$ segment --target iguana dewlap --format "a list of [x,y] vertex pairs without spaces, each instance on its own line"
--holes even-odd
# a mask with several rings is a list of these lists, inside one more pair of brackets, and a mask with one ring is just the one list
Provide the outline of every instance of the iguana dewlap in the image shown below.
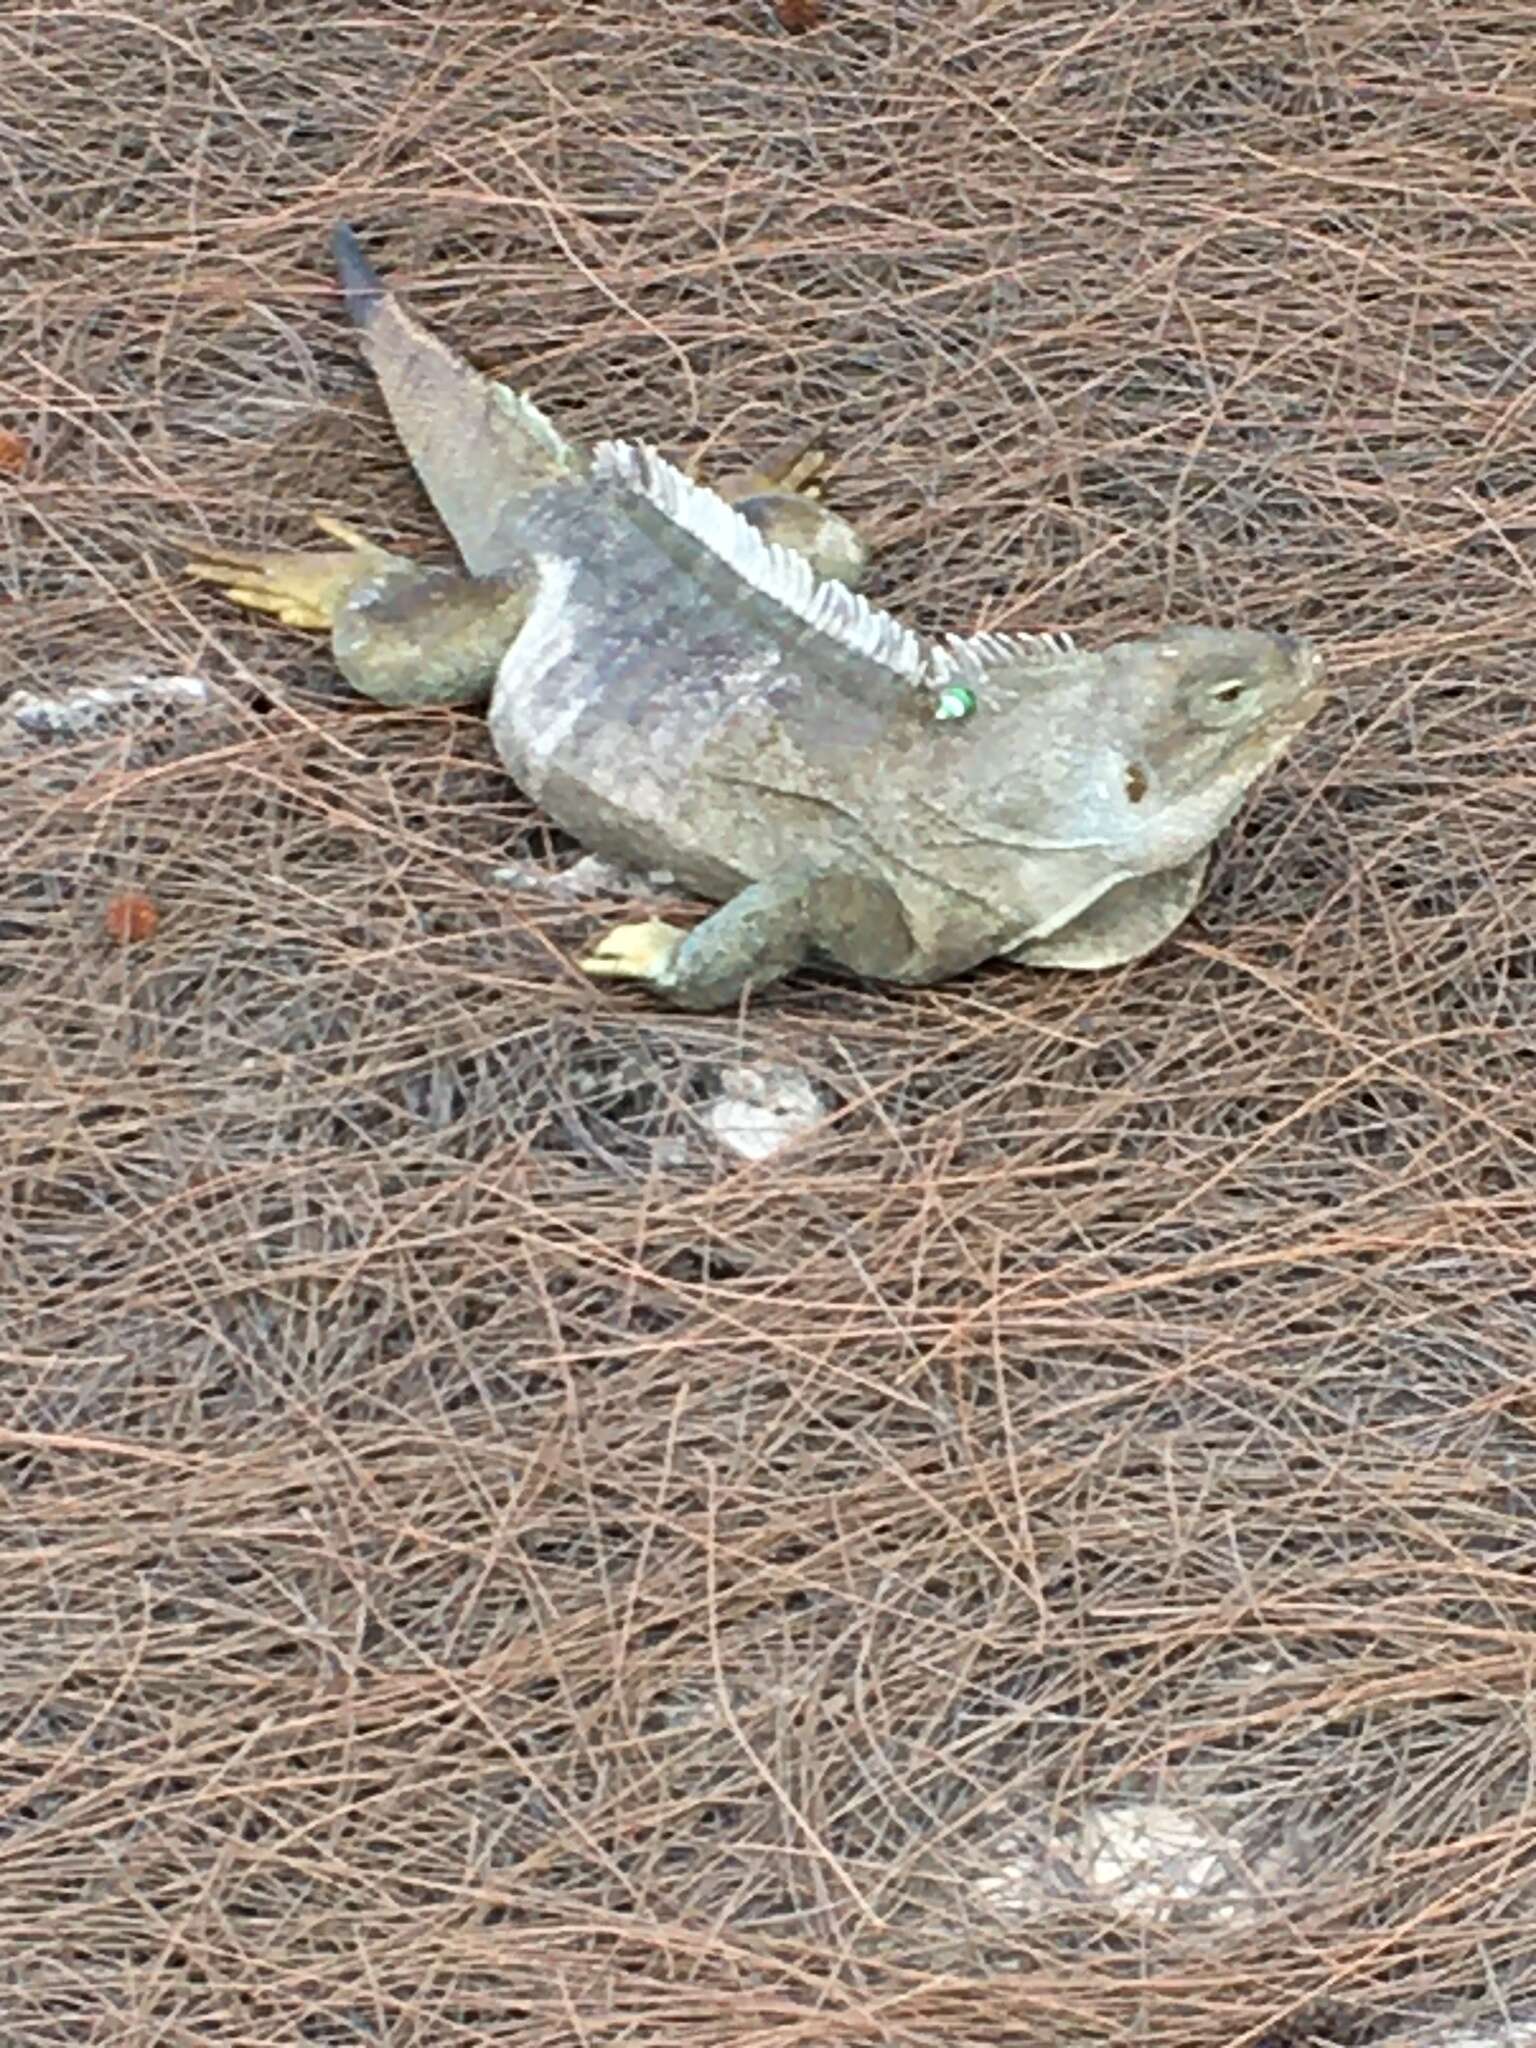
[[583,963],[588,973],[637,979],[689,1008],[719,1007],[817,957],[890,982],[927,983],[1000,955],[1038,964],[1097,969],[1142,957],[1182,922],[1198,896],[1214,835],[1324,700],[1320,661],[1307,642],[1251,629],[1178,628],[1090,653],[1054,635],[924,639],[854,591],[868,556],[856,534],[809,495],[801,461],[713,491],[633,443],[579,449],[519,394],[475,372],[424,330],[383,288],[345,227],[335,238],[343,285],[403,444],[459,548],[467,575],[417,566],[324,521],[348,546],[342,554],[219,556],[192,569],[293,624],[329,629],[339,670],[363,693],[393,704],[488,700],[492,741],[519,786],[589,849],[636,868],[663,868],[722,907],[687,934],[655,921],[616,927]]

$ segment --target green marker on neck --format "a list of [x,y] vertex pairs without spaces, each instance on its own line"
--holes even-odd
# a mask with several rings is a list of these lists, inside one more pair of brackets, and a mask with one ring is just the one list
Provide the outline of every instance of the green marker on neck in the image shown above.
[[953,684],[943,688],[938,694],[934,716],[936,720],[952,720],[964,718],[974,713],[976,709],[976,699],[974,693],[965,686]]

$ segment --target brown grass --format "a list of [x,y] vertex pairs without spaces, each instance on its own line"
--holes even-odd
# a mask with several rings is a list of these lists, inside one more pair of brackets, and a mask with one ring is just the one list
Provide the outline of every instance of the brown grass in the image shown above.
[[[0,1599],[0,2038],[10,2044],[600,2043],[691,2048],[1417,2041],[1431,2018],[1532,2004],[1536,1866],[1532,1792],[1536,771],[1530,590],[1536,63],[1527,10],[1505,4],[825,0],[825,26],[790,35],[765,0],[364,6],[162,3],[0,12],[0,485],[2,690],[45,692],[196,673],[216,694],[63,743],[12,735],[0,774],[5,1095],[0,1128],[0,1456],[8,1511]],[[1198,920],[1144,969],[1092,980],[1000,970],[917,995],[801,978],[738,1020],[682,1018],[584,984],[570,958],[612,910],[499,889],[492,866],[551,846],[469,717],[382,714],[345,699],[317,645],[240,617],[178,574],[178,539],[303,540],[311,507],[441,553],[334,302],[324,238],[344,215],[440,328],[586,432],[625,430],[722,468],[810,426],[840,451],[838,498],[878,540],[882,597],[922,625],[1069,626],[1090,639],[1169,618],[1293,622],[1329,647],[1340,698],[1230,833]],[[1135,1914],[1058,1865],[1091,1815],[1152,1799],[1197,1813],[1254,1875],[1242,1913]],[[835,1106],[818,1135],[760,1167],[720,1151],[700,1123],[723,1063],[797,1063]],[[1009,1903],[997,1875],[1021,1853],[1054,1895]]]

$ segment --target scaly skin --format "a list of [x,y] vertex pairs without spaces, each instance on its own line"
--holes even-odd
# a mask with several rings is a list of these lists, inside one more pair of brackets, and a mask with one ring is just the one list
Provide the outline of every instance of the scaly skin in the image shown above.
[[890,982],[927,983],[995,956],[1085,970],[1142,958],[1180,924],[1198,896],[1215,833],[1323,701],[1319,662],[1306,643],[1255,631],[1184,627],[1089,654],[1062,642],[992,637],[928,644],[850,593],[868,561],[863,541],[814,498],[817,459],[802,449],[711,493],[640,449],[578,447],[518,395],[473,371],[422,329],[378,281],[345,229],[337,240],[344,291],[406,449],[459,547],[468,574],[422,569],[331,524],[345,554],[216,556],[192,566],[238,599],[296,625],[329,629],[337,665],[358,690],[392,704],[490,700],[492,740],[519,785],[591,850],[632,866],[663,868],[722,906],[688,934],[654,920],[612,931],[581,964],[594,977],[636,980],[683,1007],[718,1008],[818,957]]

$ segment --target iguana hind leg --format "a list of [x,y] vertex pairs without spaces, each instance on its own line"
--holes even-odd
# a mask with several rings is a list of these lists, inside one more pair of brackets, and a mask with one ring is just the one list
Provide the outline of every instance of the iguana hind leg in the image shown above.
[[713,487],[769,540],[804,554],[819,576],[857,587],[868,573],[871,550],[854,527],[822,503],[823,477],[830,461],[826,450],[810,440],[787,445],[749,471],[718,483]]
[[873,978],[898,979],[912,952],[912,937],[893,889],[872,875],[796,867],[750,885],[688,933],[655,919],[618,926],[608,933],[579,964],[592,977],[638,980],[669,1001],[694,1010],[718,1009],[776,981],[817,953]]
[[343,677],[363,695],[394,706],[476,702],[489,695],[501,660],[527,614],[533,585],[511,578],[480,578],[418,564],[377,546],[338,521],[316,518],[323,532],[347,542],[344,551],[213,551],[188,563],[189,574],[219,584],[234,601],[305,630],[330,631],[334,660]]

